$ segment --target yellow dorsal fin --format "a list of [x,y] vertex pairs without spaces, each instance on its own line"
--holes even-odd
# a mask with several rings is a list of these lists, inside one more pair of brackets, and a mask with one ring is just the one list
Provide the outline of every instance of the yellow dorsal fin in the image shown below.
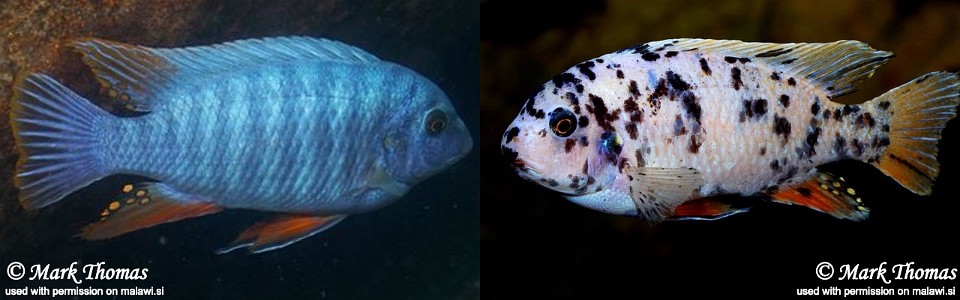
[[822,89],[831,99],[840,96],[854,92],[864,80],[868,79],[878,67],[894,56],[891,52],[874,50],[863,42],[844,40],[828,43],[789,43],[785,44],[745,42],[734,40],[680,39],[672,39],[654,42],[635,47],[645,49],[644,51],[661,51],[666,50],[681,51],[690,50],[716,53],[746,62],[764,63],[784,74],[807,80]]

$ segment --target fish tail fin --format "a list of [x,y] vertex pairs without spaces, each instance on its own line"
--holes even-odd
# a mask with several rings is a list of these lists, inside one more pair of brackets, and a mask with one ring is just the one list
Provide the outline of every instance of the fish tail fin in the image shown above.
[[15,184],[20,189],[19,198],[22,205],[28,209],[37,209],[56,203],[69,194],[109,174],[106,165],[101,161],[97,125],[100,121],[113,116],[48,76],[41,74],[31,74],[16,81],[14,93],[11,104],[10,120],[19,154]]
[[938,151],[937,145],[947,122],[955,117],[958,104],[960,104],[960,79],[957,74],[948,72],[932,72],[891,90],[864,105],[869,109],[889,116],[889,128],[883,127],[884,132],[889,130],[889,144],[879,156],[868,160],[872,164],[906,188],[917,194],[928,195],[932,192],[932,185],[939,173],[939,164],[936,158]]

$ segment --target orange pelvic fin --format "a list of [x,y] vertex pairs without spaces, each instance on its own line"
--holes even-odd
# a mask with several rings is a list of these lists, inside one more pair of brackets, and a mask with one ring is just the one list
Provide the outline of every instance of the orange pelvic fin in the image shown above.
[[121,189],[121,194],[112,201],[108,205],[101,213],[100,221],[85,226],[77,236],[87,240],[98,240],[110,238],[130,232],[164,223],[174,222],[185,219],[220,212],[223,208],[212,203],[203,201],[191,196],[176,192],[166,185],[155,183],[143,183],[135,185],[131,184],[124,185]]
[[674,213],[670,220],[715,220],[727,217],[739,213],[748,211],[750,207],[735,208],[728,204],[712,198],[703,198],[685,202],[675,208]]
[[224,254],[238,249],[245,248],[251,253],[258,253],[278,249],[294,243],[323,231],[335,225],[347,217],[344,215],[317,216],[313,215],[282,215],[267,221],[257,223],[243,231],[230,245],[217,251],[216,254]]
[[775,202],[787,204],[795,204],[805,206],[831,215],[838,218],[859,221],[866,219],[869,214],[869,209],[862,205],[862,201],[856,194],[855,190],[847,186],[843,179],[828,173],[818,173],[801,183],[793,186],[787,187],[769,195]]

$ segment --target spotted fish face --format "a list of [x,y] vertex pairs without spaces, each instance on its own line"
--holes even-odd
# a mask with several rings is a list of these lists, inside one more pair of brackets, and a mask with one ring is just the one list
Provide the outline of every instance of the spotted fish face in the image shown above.
[[474,145],[467,128],[442,90],[427,79],[414,74],[415,79],[405,99],[395,99],[402,107],[386,118],[397,125],[392,125],[383,136],[382,143],[389,159],[386,159],[387,171],[394,179],[407,185],[413,185],[445,169],[463,158]]
[[581,195],[598,191],[614,177],[615,168],[598,158],[605,149],[603,139],[595,130],[591,130],[589,119],[579,107],[574,93],[566,93],[561,90],[554,93],[544,93],[542,89],[531,97],[504,135],[501,144],[502,153],[522,177],[559,192],[574,195]]

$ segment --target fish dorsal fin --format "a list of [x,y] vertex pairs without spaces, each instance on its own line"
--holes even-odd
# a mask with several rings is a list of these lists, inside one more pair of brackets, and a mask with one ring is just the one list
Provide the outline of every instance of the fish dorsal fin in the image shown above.
[[792,185],[774,192],[765,193],[776,202],[786,204],[796,204],[829,214],[837,218],[859,221],[865,220],[869,214],[869,209],[863,206],[861,199],[856,196],[856,191],[848,186],[843,178],[829,173],[818,173],[814,170],[809,174],[813,175],[798,184]]
[[630,195],[637,207],[638,215],[649,221],[658,222],[673,215],[675,208],[688,200],[701,197],[700,190],[704,181],[702,176],[696,169],[688,168],[631,167],[628,174]]
[[833,98],[854,92],[862,82],[871,77],[876,69],[894,56],[891,52],[878,51],[859,41],[843,40],[830,43],[789,43],[785,44],[745,42],[735,40],[673,39],[648,43],[637,47],[645,47],[648,51],[665,50],[682,51],[686,50],[714,52],[741,62],[763,62],[777,71],[787,75],[805,79],[824,90],[829,97]]
[[76,50],[82,54],[84,62],[92,68],[98,80],[111,97],[123,102],[127,108],[138,111],[149,111],[158,103],[157,95],[178,81],[271,63],[314,60],[365,63],[380,61],[377,57],[358,48],[336,41],[305,37],[280,37],[242,40],[209,46],[178,48],[152,48],[132,45],[93,38],[81,39],[73,44]]

